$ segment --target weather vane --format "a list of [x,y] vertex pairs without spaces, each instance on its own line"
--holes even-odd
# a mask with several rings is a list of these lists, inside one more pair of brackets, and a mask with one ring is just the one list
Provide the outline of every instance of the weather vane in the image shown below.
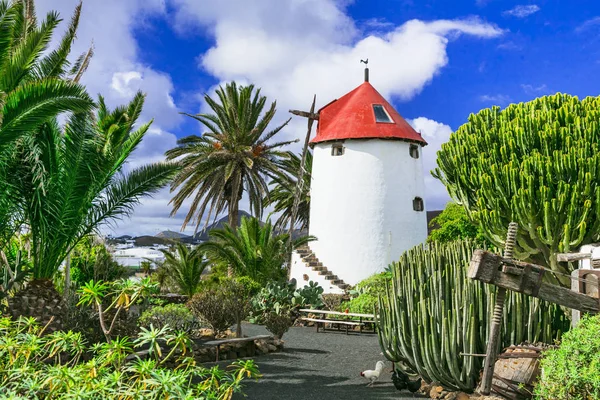
[[362,58],[360,61],[361,63],[365,63],[366,66],[368,66],[368,57],[366,60],[362,60]]

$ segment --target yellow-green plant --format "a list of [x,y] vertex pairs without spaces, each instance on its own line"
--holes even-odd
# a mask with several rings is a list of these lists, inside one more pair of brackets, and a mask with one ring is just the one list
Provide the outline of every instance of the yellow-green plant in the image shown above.
[[[485,353],[496,290],[495,286],[485,284],[467,278],[465,274],[475,246],[472,241],[458,241],[445,244],[434,243],[418,246],[404,253],[392,267],[393,277],[384,297],[380,298],[377,321],[380,345],[387,359],[396,362],[403,362],[429,382],[438,382],[449,388],[466,391],[474,390],[482,364],[481,358],[460,355]],[[569,328],[569,322],[558,306],[519,293],[509,292],[506,300],[500,342],[502,346],[521,343],[525,341],[551,343]]]
[[[71,399],[94,400],[103,398],[128,400],[141,399],[209,399],[230,400],[234,393],[241,393],[243,379],[259,378],[259,372],[253,360],[236,361],[225,371],[216,366],[210,369],[197,365],[192,358],[186,357],[190,342],[184,334],[171,332],[168,327],[152,334],[142,333],[134,343],[127,338],[120,338],[108,343],[100,343],[89,348],[79,335],[71,332],[56,332],[50,335],[43,335],[44,328],[39,326],[34,319],[21,319],[15,322],[8,318],[0,318],[0,385],[2,398],[25,399]],[[147,345],[154,349],[159,340],[167,346],[165,352],[152,354],[149,359],[140,359],[133,351]],[[165,360],[175,361],[176,369],[164,368]]]
[[[437,168],[434,173],[445,185],[451,197],[465,208],[474,221],[478,221],[486,238],[497,247],[502,247],[509,222],[518,222],[519,228],[515,253],[519,258],[532,260],[564,273],[570,272],[570,267],[557,262],[555,254],[570,251],[600,238],[600,103],[600,97],[589,97],[582,100],[566,94],[557,94],[536,99],[526,103],[512,104],[504,109],[494,107],[469,116],[468,122],[453,133],[438,153]],[[560,278],[563,284],[569,285],[569,278]]]

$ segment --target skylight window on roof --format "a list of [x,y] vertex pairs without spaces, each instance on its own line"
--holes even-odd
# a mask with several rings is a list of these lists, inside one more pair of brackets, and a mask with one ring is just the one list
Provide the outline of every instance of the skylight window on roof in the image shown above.
[[391,118],[383,106],[375,104],[373,107],[376,122],[388,123],[392,123],[393,122]]

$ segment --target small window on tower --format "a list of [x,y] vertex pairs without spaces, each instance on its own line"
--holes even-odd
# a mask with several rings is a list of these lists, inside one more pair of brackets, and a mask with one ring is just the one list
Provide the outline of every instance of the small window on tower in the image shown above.
[[417,159],[419,158],[419,150],[417,145],[411,143],[409,152],[411,157]]
[[423,199],[419,197],[415,197],[413,201],[413,209],[416,211],[420,212],[424,211],[424,206]]
[[344,152],[345,149],[341,143],[336,143],[332,145],[332,150],[331,155],[334,156],[341,156],[345,153]]
[[373,107],[376,122],[387,123],[393,123],[392,119],[391,118],[383,106],[375,104]]

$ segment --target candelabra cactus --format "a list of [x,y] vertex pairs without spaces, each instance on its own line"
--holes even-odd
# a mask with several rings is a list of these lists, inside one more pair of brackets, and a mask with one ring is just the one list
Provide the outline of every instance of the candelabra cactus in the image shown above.
[[[465,391],[473,391],[484,359],[463,354],[480,354],[485,352],[495,297],[496,287],[466,278],[466,271],[475,246],[471,241],[458,241],[446,244],[432,243],[416,247],[404,253],[399,261],[392,266],[393,277],[387,289],[387,295],[379,299],[377,323],[380,345],[386,358],[395,362],[402,361],[429,382],[438,382],[447,387]],[[506,346],[526,341],[552,343],[569,327],[569,322],[558,306],[530,297],[509,291],[506,298],[500,344]]]
[[[508,222],[514,221],[520,224],[515,251],[517,258],[526,259],[548,266],[557,272],[570,273],[569,266],[557,262],[556,253],[567,252],[584,244],[600,239],[600,109],[600,97],[589,97],[582,100],[566,94],[557,94],[536,99],[526,103],[513,104],[502,110],[497,106],[469,116],[469,121],[453,133],[438,153],[437,167],[432,173],[445,184],[451,197],[463,206],[474,220],[479,222],[486,237],[497,246],[501,247]],[[568,279],[560,279],[565,286],[569,284]]]

